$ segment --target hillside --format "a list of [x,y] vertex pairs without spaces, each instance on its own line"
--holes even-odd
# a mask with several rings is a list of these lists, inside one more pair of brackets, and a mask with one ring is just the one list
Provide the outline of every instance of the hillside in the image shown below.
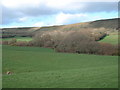
[[56,31],[61,30],[61,31],[66,30],[77,30],[89,28],[105,28],[105,29],[113,31],[113,30],[117,30],[118,28],[118,18],[113,18],[115,19],[108,19],[93,21],[89,22],[79,23],[67,25],[55,26],[41,27],[27,27],[13,28],[4,28],[0,29],[2,30],[2,37],[4,38],[8,37],[21,36],[30,36],[30,37],[34,35],[36,33],[38,33],[38,31],[51,31],[58,30]]
[[118,27],[118,22],[119,18],[114,18],[116,19],[111,19],[99,20],[91,22],[90,23],[91,27],[98,28],[102,27],[106,28],[117,29]]

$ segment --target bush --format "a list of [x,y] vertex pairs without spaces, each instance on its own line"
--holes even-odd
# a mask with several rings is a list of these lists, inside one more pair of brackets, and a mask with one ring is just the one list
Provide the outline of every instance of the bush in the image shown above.
[[27,46],[34,46],[34,41],[29,41],[28,43],[27,41]]
[[105,33],[100,33],[95,35],[95,40],[98,41],[102,39],[108,35]]
[[3,46],[4,45],[8,45],[8,41],[2,41]]
[[98,50],[99,44],[96,42],[91,38],[90,37],[89,35],[83,32],[73,32],[69,34],[64,40],[60,42],[56,49],[56,51],[63,52],[72,52],[76,53],[74,52],[79,53],[91,53],[92,54],[97,52]]
[[26,41],[18,41],[20,42],[16,42],[15,45],[18,46],[28,46],[28,42]]
[[17,42],[16,38],[11,39],[13,40],[8,41],[8,45],[15,45],[16,41]]
[[100,54],[103,55],[118,55],[118,47],[114,45],[106,43],[100,43]]
[[54,43],[53,38],[52,40],[51,35],[42,33],[40,34],[36,34],[35,38],[34,36],[34,41],[33,41],[35,46],[44,47],[52,47]]

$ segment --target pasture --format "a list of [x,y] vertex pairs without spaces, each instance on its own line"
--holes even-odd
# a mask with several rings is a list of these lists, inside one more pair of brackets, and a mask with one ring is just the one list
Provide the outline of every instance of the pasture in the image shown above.
[[[118,86],[118,57],[116,56],[106,56],[94,55],[76,54],[60,53],[56,53],[54,50],[46,48],[30,47],[20,47],[3,45],[3,58],[2,62],[3,78],[3,88],[117,88]],[[6,72],[11,70],[12,74],[7,76]]]
[[1,39],[4,41],[8,41],[14,39],[12,38],[16,38],[17,41],[31,41],[33,39],[30,37],[14,37],[10,38],[5,38]]
[[118,44],[118,34],[110,34],[110,35],[105,37],[105,38],[100,41],[101,42],[103,42],[112,44],[116,45],[114,44]]

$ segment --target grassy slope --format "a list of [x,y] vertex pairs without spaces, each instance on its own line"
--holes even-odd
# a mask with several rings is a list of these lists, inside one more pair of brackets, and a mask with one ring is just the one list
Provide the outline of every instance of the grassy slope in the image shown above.
[[118,44],[118,35],[116,34],[117,35],[113,35],[109,34],[111,35],[105,37],[105,38],[100,41],[101,42],[103,42],[113,44]]
[[[89,55],[69,54],[59,53],[55,53],[53,50],[44,48],[26,47],[19,47],[3,46],[3,87],[17,88],[19,87],[24,88],[28,87],[35,88],[46,87],[54,88],[54,87],[58,88],[62,87],[67,88],[67,87],[76,88],[86,88],[112,88],[117,87],[118,83],[118,61],[116,56],[105,56]],[[6,75],[5,72],[9,70],[13,72],[13,74],[11,75]]]
[[11,39],[16,38],[17,41],[31,41],[33,39],[30,37],[15,37],[11,38],[3,38],[2,40],[4,41],[9,40],[13,40]]

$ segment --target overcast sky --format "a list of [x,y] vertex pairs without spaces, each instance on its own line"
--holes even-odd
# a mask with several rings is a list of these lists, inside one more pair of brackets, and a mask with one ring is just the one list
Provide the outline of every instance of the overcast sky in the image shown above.
[[91,21],[96,20],[102,19],[117,18],[118,16],[118,0],[84,0],[84,3],[83,0],[1,0],[2,12],[2,14],[0,14],[2,18],[2,22],[0,25],[0,27],[36,27],[58,25],[63,25],[76,23],[83,22]]

